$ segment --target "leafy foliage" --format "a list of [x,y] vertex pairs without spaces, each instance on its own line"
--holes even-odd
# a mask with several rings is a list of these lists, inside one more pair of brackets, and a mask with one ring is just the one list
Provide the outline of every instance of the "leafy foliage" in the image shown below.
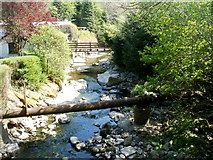
[[203,92],[207,91],[209,86],[212,85],[212,43],[211,32],[212,28],[211,21],[211,3],[139,3],[140,10],[135,19],[140,20],[148,33],[156,37],[155,39],[156,43],[151,46],[146,46],[145,49],[140,51],[141,57],[141,62],[153,66],[155,75],[149,78],[151,87],[147,88],[141,87],[137,87],[137,91],[139,92],[143,90],[159,88],[160,92],[169,93],[174,92],[178,93],[184,91],[192,93],[198,90]]
[[75,7],[76,3],[74,2],[64,2],[60,1],[62,2],[53,2],[50,7],[50,9],[53,14],[53,16],[57,18],[58,19],[63,20],[67,20],[72,21],[75,16],[76,12],[76,5]]
[[21,57],[15,57],[7,58],[0,60],[0,64],[5,64],[11,67],[12,69],[12,82],[14,85],[23,86],[23,82],[27,84],[29,89],[35,90],[39,88],[47,79],[47,78],[42,72],[42,70],[40,60],[38,57],[34,56],[25,56]]
[[182,113],[181,114],[177,114],[167,123],[169,123],[169,127],[163,132],[161,139],[168,141],[172,140],[172,144],[171,149],[174,150],[179,151],[183,151],[188,154],[190,154],[196,157],[206,157],[210,155],[210,149],[212,146],[209,142],[208,138],[206,137],[211,136],[211,131],[210,126],[207,119],[201,118],[199,118],[188,110],[184,109],[186,108],[180,105],[175,108],[179,110],[177,111]]
[[78,41],[83,42],[97,42],[97,39],[95,34],[87,30],[79,30],[78,33]]
[[62,79],[64,75],[64,71],[65,69],[69,64],[69,63],[71,52],[69,48],[67,40],[64,34],[53,27],[53,26],[49,25],[45,25],[40,27],[40,33],[38,34],[34,34],[30,39],[28,43],[29,46],[31,46],[30,52],[34,54],[40,58],[41,60],[42,67],[43,71],[47,74],[50,79],[60,78]]
[[71,41],[77,41],[78,37],[78,29],[76,25],[74,24],[70,24],[66,25],[55,25],[54,27],[60,31],[68,35],[68,40]]

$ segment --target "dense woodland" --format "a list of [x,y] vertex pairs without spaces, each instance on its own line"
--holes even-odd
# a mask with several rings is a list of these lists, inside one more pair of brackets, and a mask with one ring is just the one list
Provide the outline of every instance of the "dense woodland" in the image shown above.
[[[77,2],[53,2],[46,6],[48,18],[53,18],[72,21],[76,25],[82,27],[87,27],[90,31],[95,33],[99,41],[103,41],[109,44],[113,51],[113,57],[114,63],[125,69],[133,72],[139,75],[140,80],[132,91],[132,96],[138,96],[148,92],[153,92],[165,95],[171,97],[178,112],[171,120],[171,127],[162,134],[161,140],[167,137],[173,137],[174,141],[174,149],[186,151],[196,156],[207,157],[211,155],[210,151],[212,146],[212,125],[213,117],[212,106],[213,102],[212,95],[213,71],[212,58],[212,19],[213,3],[209,2],[197,3],[193,2],[177,3],[152,2],[130,3],[131,4],[121,3],[117,4],[109,3]],[[22,40],[33,46],[40,46],[36,49],[28,50],[24,55],[33,55],[37,57],[33,60],[27,56],[20,64],[24,67],[16,71],[18,74],[13,75],[15,80],[26,80],[33,89],[35,89],[48,78],[51,79],[63,78],[62,71],[68,63],[68,47],[63,37],[54,27],[48,26],[43,26],[39,28],[39,35],[37,30],[32,32],[33,28],[29,31],[24,28],[19,28],[22,24],[16,26],[20,31],[24,29],[30,34],[18,36],[18,41]],[[23,17],[8,17],[6,14],[4,21],[14,24]],[[14,65],[14,62],[4,61],[3,64]],[[18,33],[14,32],[14,28],[10,28],[16,39]],[[31,66],[27,66],[30,60]],[[25,71],[33,71],[32,74]],[[17,9],[17,13],[22,12]],[[40,57],[40,61],[36,58]],[[51,11],[52,17],[49,14]],[[47,66],[47,60],[49,65]]]

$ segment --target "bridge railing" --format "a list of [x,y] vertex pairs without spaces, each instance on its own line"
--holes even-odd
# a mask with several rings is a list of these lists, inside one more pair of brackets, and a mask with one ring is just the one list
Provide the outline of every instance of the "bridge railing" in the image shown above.
[[92,52],[107,51],[111,49],[105,44],[107,43],[101,42],[71,42],[73,43],[69,43],[70,48],[74,51],[77,52]]

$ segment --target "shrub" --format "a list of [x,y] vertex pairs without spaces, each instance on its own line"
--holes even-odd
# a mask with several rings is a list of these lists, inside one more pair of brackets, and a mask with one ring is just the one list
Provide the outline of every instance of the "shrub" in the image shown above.
[[5,64],[11,67],[12,69],[12,83],[19,86],[22,86],[24,82],[27,84],[29,89],[35,90],[39,88],[45,81],[46,80],[46,76],[42,73],[42,70],[40,60],[38,57],[34,56],[24,56],[20,57],[13,57],[2,59],[0,60],[0,64]]
[[79,30],[78,33],[78,40],[81,42],[97,42],[97,39],[95,34],[89,31],[81,30]]
[[76,25],[74,24],[71,24],[67,25],[56,25],[55,28],[64,33],[68,34],[68,40],[71,41],[77,41],[78,37],[78,29]]
[[42,66],[43,71],[46,73],[51,80],[58,79],[58,78],[63,79],[64,75],[64,71],[67,66],[69,65],[71,54],[71,50],[70,50],[68,45],[68,41],[66,38],[65,34],[64,34],[53,27],[54,26],[48,25],[44,25],[40,27],[40,33],[38,34],[34,34],[31,38],[28,43],[29,47],[29,51],[40,58]]

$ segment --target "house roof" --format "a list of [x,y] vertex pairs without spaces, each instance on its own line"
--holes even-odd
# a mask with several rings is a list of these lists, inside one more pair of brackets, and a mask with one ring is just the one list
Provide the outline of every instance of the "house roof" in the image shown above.
[[52,21],[54,22],[47,21],[43,21],[41,22],[33,22],[33,25],[36,26],[47,24],[60,25],[69,25],[73,23],[69,21]]
[[[34,27],[35,26],[38,26],[46,24],[51,24],[59,26],[62,25],[69,25],[73,23],[69,21],[55,21],[51,22],[49,21],[43,21],[41,22],[33,22]],[[5,31],[3,28],[3,26],[4,26],[8,25],[2,22],[0,22],[0,39],[6,36]]]

